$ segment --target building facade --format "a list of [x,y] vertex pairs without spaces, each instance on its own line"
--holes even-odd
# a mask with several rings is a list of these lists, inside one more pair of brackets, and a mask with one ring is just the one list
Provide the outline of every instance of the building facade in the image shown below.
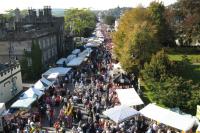
[[11,56],[11,54],[14,59],[21,60],[24,55],[25,52],[31,52],[31,47],[33,43],[33,42],[37,42],[39,45],[42,52],[42,60],[43,64],[47,66],[50,64],[55,63],[55,61],[65,53],[66,49],[65,50],[64,35],[64,18],[62,17],[56,17],[52,16],[51,9],[50,7],[46,6],[45,5],[44,9],[40,9],[38,12],[34,9],[28,9],[28,13],[29,14],[24,17],[20,16],[20,11],[16,9],[14,18],[8,22],[7,20],[3,21],[0,25],[7,25],[4,23],[9,23],[7,28],[1,28],[0,31],[0,62],[3,63],[9,62]]
[[[42,34],[34,32],[33,36],[31,35],[27,35],[26,39],[17,39],[10,41],[4,40],[6,41],[0,41],[0,59],[1,63],[8,63],[11,55],[12,55],[13,58],[17,60],[21,60],[25,55],[23,54],[26,52],[31,52],[31,47],[33,43],[33,41],[38,43],[42,52],[42,61],[44,65],[47,64],[54,62],[57,58],[58,57],[57,54],[58,50],[57,49],[57,40],[56,35],[54,32],[50,32],[49,30],[46,32],[42,32]],[[29,58],[28,56],[27,58]]]
[[1,102],[5,103],[12,99],[13,98],[21,91],[22,91],[22,82],[21,73],[21,69],[19,64],[14,64],[9,66],[7,65],[0,64],[0,104]]

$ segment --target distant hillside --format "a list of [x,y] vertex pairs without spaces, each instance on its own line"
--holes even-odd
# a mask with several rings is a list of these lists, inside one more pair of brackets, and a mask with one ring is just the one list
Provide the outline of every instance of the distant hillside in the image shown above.
[[115,8],[107,10],[101,11],[101,12],[103,16],[108,15],[116,17],[114,18],[118,18],[126,11],[132,9],[131,7],[118,7],[116,8]]
[[52,12],[53,16],[61,17],[64,16],[64,10],[66,9],[61,9],[57,8],[59,9],[55,8],[51,10],[53,11]]
[[[64,11],[65,11],[65,9],[55,8],[52,9],[52,14],[53,14],[53,16],[61,17],[64,16]],[[94,12],[97,12],[97,11],[93,10]],[[98,12],[99,12],[99,11]]]

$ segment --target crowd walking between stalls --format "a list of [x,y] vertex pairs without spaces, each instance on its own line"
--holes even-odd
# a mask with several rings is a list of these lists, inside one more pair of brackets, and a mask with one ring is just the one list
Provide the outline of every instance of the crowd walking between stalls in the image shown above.
[[[49,89],[44,91],[44,95],[40,98],[38,98],[35,106],[30,109],[29,113],[22,113],[17,115],[10,121],[4,121],[4,132],[14,132],[21,133],[25,132],[29,133],[51,132],[51,128],[48,127],[52,127],[56,130],[52,132],[61,133],[69,132],[72,133],[146,133],[175,133],[179,131],[165,125],[152,120],[148,119],[143,116],[139,115],[132,116],[130,120],[126,119],[126,121],[118,123],[110,120],[103,115],[102,115],[104,111],[113,107],[120,104],[119,99],[116,92],[116,89],[129,88],[136,88],[136,84],[131,77],[123,78],[123,81],[119,80],[119,82],[115,81],[111,72],[113,69],[113,61],[111,53],[110,39],[111,38],[106,38],[108,36],[105,29],[102,33],[105,37],[105,44],[92,48],[93,50],[87,60],[79,66],[73,68],[67,76],[57,78],[57,80]],[[23,118],[24,115],[27,115],[26,118]],[[127,78],[127,82],[124,81]]]

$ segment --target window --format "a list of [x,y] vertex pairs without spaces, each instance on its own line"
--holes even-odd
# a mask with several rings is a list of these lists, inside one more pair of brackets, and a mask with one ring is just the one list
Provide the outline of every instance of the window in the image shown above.
[[55,35],[53,40],[55,41],[53,41],[55,45],[56,43],[56,37]]
[[43,39],[43,48],[45,48],[46,47],[45,43],[45,39]]
[[54,40],[52,35],[51,39],[51,43],[54,44]]
[[32,62],[31,58],[27,58],[28,64],[28,66],[32,66]]
[[47,43],[49,47],[51,45],[50,42],[49,38],[47,38]]
[[44,63],[47,59],[48,61],[48,52],[45,52],[44,57]]
[[55,56],[57,52],[56,53],[56,48],[55,47],[52,49],[54,54]]
[[49,58],[51,58],[52,57],[51,53],[51,49],[49,49]]
[[40,49],[43,49],[43,45],[42,40],[39,40],[39,43]]

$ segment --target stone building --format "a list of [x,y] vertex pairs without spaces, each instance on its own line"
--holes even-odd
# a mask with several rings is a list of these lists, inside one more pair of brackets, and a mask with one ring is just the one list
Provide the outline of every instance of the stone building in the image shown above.
[[10,54],[14,58],[20,60],[24,56],[24,52],[31,52],[31,48],[32,44],[33,41],[37,41],[42,51],[42,60],[43,64],[47,66],[50,64],[55,63],[56,59],[64,54],[66,50],[66,48],[64,44],[64,18],[62,17],[56,17],[52,16],[51,9],[49,6],[45,6],[44,9],[39,10],[37,16],[37,11],[34,9],[28,9],[28,15],[22,18],[21,14],[20,16],[20,11],[16,9],[15,12],[15,16],[12,20],[8,21],[4,21],[0,22],[0,25],[6,25],[6,23],[9,23],[7,27],[8,28],[0,28],[0,62],[2,63],[9,62]]
[[22,91],[22,82],[21,73],[21,69],[19,64],[15,64],[9,65],[0,64],[0,104],[1,102],[3,103],[7,102],[13,98],[21,91]]
[[[57,39],[54,30],[46,29],[46,30],[30,32],[31,33],[18,33],[14,38],[14,40],[10,40],[0,41],[0,61],[3,63],[8,63],[11,55],[14,59],[19,60],[23,57],[25,52],[31,52],[31,48],[32,44],[33,41],[37,41],[42,51],[42,60],[43,64],[46,64],[54,62],[57,58]],[[27,57],[28,59],[29,61],[29,57]],[[11,54],[10,56],[9,53]]]

